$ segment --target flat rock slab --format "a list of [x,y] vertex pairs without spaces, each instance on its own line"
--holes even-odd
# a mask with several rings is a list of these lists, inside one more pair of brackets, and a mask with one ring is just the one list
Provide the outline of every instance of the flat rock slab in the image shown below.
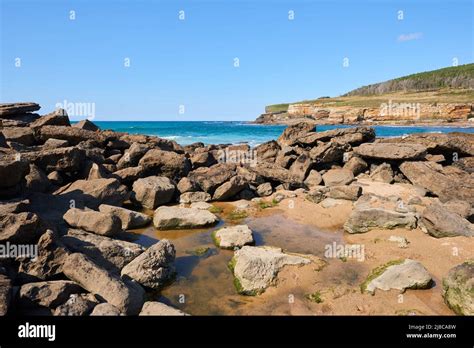
[[380,143],[364,143],[359,146],[354,148],[354,153],[362,157],[367,158],[379,159],[396,160],[411,160],[422,159],[426,156],[426,152],[427,148],[423,145],[412,143],[414,144],[406,143],[402,144]]
[[263,292],[266,288],[272,284],[281,268],[287,265],[302,265],[311,263],[310,258],[305,258],[300,256],[283,253],[282,249],[273,247],[259,247],[245,246],[235,252],[231,263],[236,281],[237,290],[241,293],[247,295],[254,295]]
[[188,316],[189,314],[184,313],[178,309],[174,308],[163,303],[153,301],[149,301],[144,304],[142,309],[139,315],[142,316]]
[[385,269],[381,275],[372,280],[367,284],[366,291],[370,293],[374,293],[376,289],[379,289],[387,291],[393,289],[399,290],[403,292],[407,289],[424,289],[430,286],[432,278],[426,269],[420,262],[408,259],[399,264],[390,266]]
[[213,235],[216,243],[220,248],[227,249],[239,248],[245,245],[252,244],[254,241],[252,231],[247,225],[236,225],[234,226],[225,227],[216,231]]
[[107,213],[99,212],[91,210],[83,210],[76,208],[72,208],[65,213],[63,217],[66,222],[72,227],[76,227],[92,233],[107,236],[111,236],[116,234],[121,231],[122,222],[117,216]]
[[58,280],[56,281],[51,281],[31,283],[22,285],[19,291],[19,300],[21,305],[26,307],[38,305],[50,308],[55,308],[67,301],[70,295],[83,292],[83,289],[77,284],[71,281]]
[[162,230],[177,229],[185,229],[205,227],[212,225],[218,222],[218,217],[208,211],[192,208],[171,207],[163,206],[155,210],[153,222],[155,227]]

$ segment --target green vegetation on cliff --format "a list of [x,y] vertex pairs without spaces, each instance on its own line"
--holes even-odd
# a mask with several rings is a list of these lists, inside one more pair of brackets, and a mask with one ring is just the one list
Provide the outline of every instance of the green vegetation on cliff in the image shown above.
[[327,106],[376,107],[391,99],[399,102],[442,103],[472,103],[474,100],[474,63],[455,67],[451,67],[409,75],[384,82],[358,88],[339,97],[330,98],[324,97],[312,100],[304,100],[293,103],[289,103],[270,105],[265,108],[266,113],[284,112],[287,111],[289,105],[303,103]]

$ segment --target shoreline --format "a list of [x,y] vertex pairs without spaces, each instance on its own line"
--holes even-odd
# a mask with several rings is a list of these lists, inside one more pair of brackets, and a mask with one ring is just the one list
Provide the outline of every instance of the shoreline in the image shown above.
[[[472,314],[468,280],[458,274],[473,274],[474,228],[474,134],[466,132],[440,133],[418,133],[392,138],[377,138],[373,128],[365,126],[337,128],[318,132],[313,123],[297,123],[286,128],[278,138],[251,148],[247,145],[206,145],[199,143],[182,146],[176,142],[158,137],[99,129],[94,123],[86,120],[71,124],[63,109],[41,117],[32,115],[40,106],[32,103],[0,108],[1,119],[22,119],[22,126],[4,126],[0,131],[0,242],[36,246],[39,253],[34,258],[0,259],[1,315],[174,315],[219,313],[230,314],[403,314]],[[176,301],[183,292],[188,294],[190,303]],[[295,306],[288,306],[288,293],[295,295]],[[397,300],[401,291],[406,301],[402,306]],[[210,294],[200,302],[201,293]],[[219,303],[211,298],[227,299]]]

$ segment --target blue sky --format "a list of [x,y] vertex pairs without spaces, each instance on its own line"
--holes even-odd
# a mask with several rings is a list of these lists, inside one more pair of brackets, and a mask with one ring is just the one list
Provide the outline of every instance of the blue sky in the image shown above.
[[[1,81],[0,102],[35,101],[42,105],[41,113],[48,113],[65,100],[74,103],[94,103],[97,120],[252,120],[264,111],[264,105],[328,96],[336,96],[360,86],[412,73],[450,66],[455,58],[462,64],[474,62],[473,21],[473,1],[288,1],[238,1],[232,0],[158,1],[154,0],[52,1],[1,0]],[[346,56],[349,60],[349,67],[342,66]],[[181,9],[185,15],[185,20],[178,19]],[[130,59],[130,67],[124,67],[126,57]],[[75,11],[75,19],[70,21],[70,11]],[[289,21],[289,11],[294,11],[294,19]],[[234,67],[235,58],[239,59],[240,67]],[[403,11],[403,20],[398,19],[399,11]]]

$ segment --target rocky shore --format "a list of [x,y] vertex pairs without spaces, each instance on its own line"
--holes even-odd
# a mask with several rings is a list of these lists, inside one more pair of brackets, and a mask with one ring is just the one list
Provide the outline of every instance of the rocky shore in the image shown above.
[[[0,243],[2,254],[0,261],[0,314],[53,315],[187,315],[183,311],[158,301],[157,294],[176,280],[176,247],[166,238],[145,248],[132,239],[133,230],[151,225],[157,230],[184,230],[216,226],[222,218],[214,202],[239,202],[235,214],[244,211],[251,203],[265,209],[292,197],[302,197],[304,204],[291,208],[294,214],[314,215],[318,210],[349,206],[349,214],[342,227],[346,236],[366,235],[382,230],[424,231],[426,240],[458,238],[471,248],[474,231],[474,134],[459,133],[439,134],[415,134],[400,138],[378,139],[371,127],[356,127],[317,132],[314,124],[301,122],[287,127],[279,138],[252,149],[247,145],[205,145],[201,143],[183,146],[166,139],[101,130],[92,122],[86,120],[72,125],[64,109],[42,116],[35,113],[41,107],[34,103],[0,104]],[[230,265],[236,291],[244,296],[260,296],[276,286],[281,274],[290,268],[295,274],[306,267],[321,269],[328,260],[309,254],[297,254],[281,245],[257,245],[253,231],[245,223],[220,228],[211,234],[217,248],[234,252]],[[442,299],[453,312],[460,315],[474,315],[474,260],[471,255],[459,251],[459,263],[444,275],[438,284],[428,269],[412,255],[379,265],[370,272],[360,287],[363,296],[377,296],[386,291],[421,291],[442,286]],[[393,238],[403,249],[408,242],[398,235]],[[21,245],[34,256],[15,254]],[[319,294],[308,297],[318,303]]]

